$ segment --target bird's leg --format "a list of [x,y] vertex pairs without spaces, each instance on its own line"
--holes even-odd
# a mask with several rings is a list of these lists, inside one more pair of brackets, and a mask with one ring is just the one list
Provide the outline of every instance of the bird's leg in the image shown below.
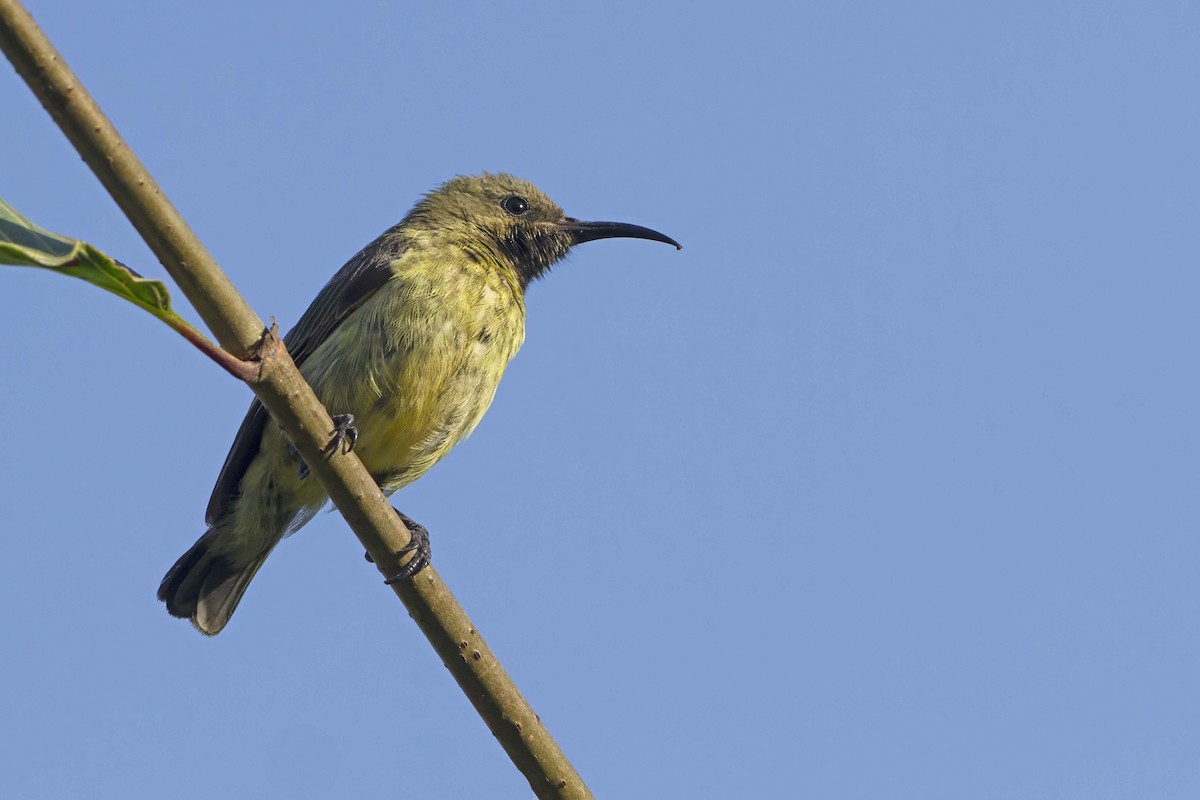
[[431,558],[431,551],[429,535],[425,527],[420,525],[398,511],[397,512],[411,534],[410,542],[398,551],[397,555],[412,552],[412,557],[400,570],[397,574],[389,578],[384,582],[390,585],[412,577],[430,564]]
[[[339,414],[331,416],[334,426],[330,440],[323,449],[322,452],[327,458],[340,449],[344,454],[352,451],[358,437],[358,430],[354,425],[354,418],[352,414]],[[302,479],[306,478],[309,473],[309,468],[290,441],[287,446],[289,455],[299,461],[298,475]]]
[[351,452],[358,438],[358,430],[354,425],[354,415],[346,413],[331,416],[334,426],[331,439],[321,452],[328,457],[340,449],[343,454]]
[[[430,564],[431,558],[431,552],[429,535],[426,528],[400,512],[394,509],[410,532],[411,538],[409,544],[399,550],[397,555],[415,551],[413,556],[408,563],[404,565],[398,573],[384,582],[390,585],[413,576]],[[363,553],[366,560],[371,563],[375,563],[369,553]]]

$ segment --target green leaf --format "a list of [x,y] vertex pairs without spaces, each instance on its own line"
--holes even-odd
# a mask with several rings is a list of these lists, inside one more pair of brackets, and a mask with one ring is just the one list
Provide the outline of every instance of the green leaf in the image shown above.
[[171,308],[168,290],[162,281],[143,278],[137,273],[89,244],[46,231],[18,213],[0,198],[0,264],[41,267],[82,279],[124,298],[154,315],[175,329],[195,330]]

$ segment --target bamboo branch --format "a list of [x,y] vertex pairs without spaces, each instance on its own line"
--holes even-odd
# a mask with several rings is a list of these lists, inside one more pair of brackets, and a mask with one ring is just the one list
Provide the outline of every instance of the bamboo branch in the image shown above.
[[[0,0],[0,48],[181,288],[223,348],[240,358],[255,357],[260,361],[257,378],[247,382],[295,446],[384,576],[395,574],[401,566],[398,554],[410,536],[356,454],[326,459],[321,453],[334,425],[276,337],[264,334],[264,325],[245,302],[21,4],[15,0]],[[589,798],[593,797],[433,568],[428,566],[413,579],[392,586],[442,660],[539,798]]]

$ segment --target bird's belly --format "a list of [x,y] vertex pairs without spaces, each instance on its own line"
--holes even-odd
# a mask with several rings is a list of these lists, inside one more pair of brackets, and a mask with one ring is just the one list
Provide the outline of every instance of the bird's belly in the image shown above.
[[436,282],[421,272],[400,275],[406,291],[363,307],[306,361],[302,370],[331,414],[352,413],[359,433],[355,451],[385,491],[393,491],[419,478],[475,427],[490,404],[508,361],[514,356],[524,337],[524,307],[520,297],[496,276],[471,272],[438,273]]
[[360,435],[356,451],[368,469],[386,491],[395,491],[420,477],[474,429],[491,403],[505,365],[468,362],[439,383],[418,374],[401,383],[396,394],[385,397],[356,419]]

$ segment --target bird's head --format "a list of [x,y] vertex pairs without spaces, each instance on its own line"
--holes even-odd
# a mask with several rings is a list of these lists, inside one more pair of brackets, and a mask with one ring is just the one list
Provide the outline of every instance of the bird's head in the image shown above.
[[452,243],[480,260],[507,262],[513,267],[523,287],[546,272],[551,265],[565,256],[574,245],[599,239],[620,237],[649,239],[681,247],[674,240],[654,230],[631,224],[610,222],[585,222],[566,216],[559,206],[530,182],[505,174],[484,174],[477,176],[462,176],[454,178],[427,195],[414,209],[407,221],[411,229],[440,243]]

